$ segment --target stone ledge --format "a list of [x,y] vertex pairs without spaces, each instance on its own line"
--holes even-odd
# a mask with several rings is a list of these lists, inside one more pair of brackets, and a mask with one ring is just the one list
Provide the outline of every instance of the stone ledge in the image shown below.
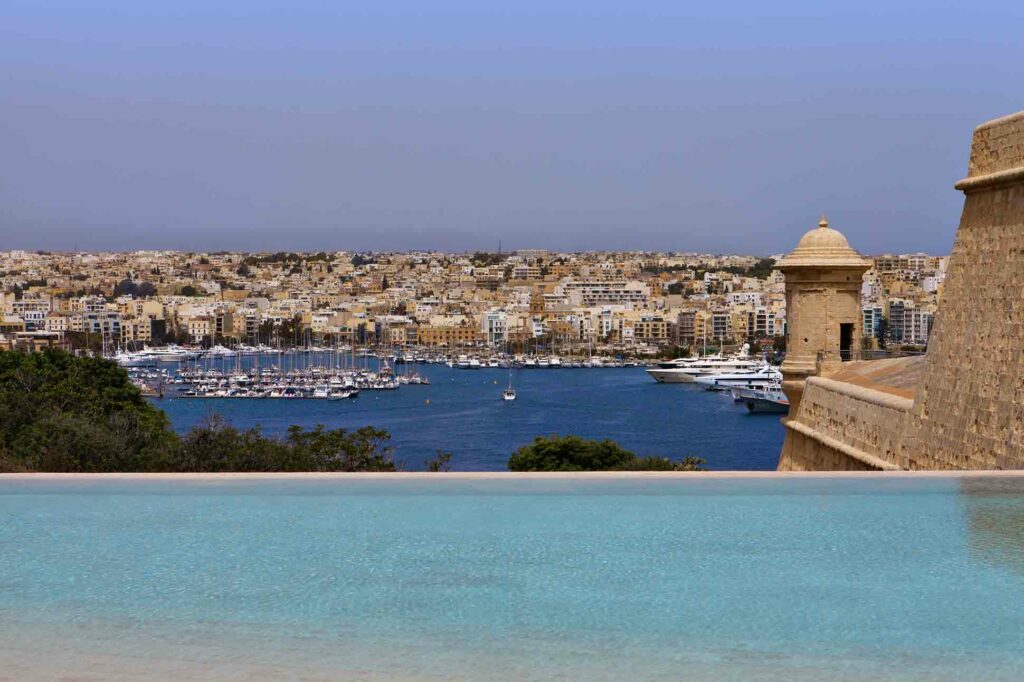
[[881,471],[902,471],[902,467],[888,462],[878,457],[824,434],[794,419],[787,419],[783,422],[786,427],[827,447],[837,451],[868,466]]
[[812,377],[807,380],[808,384],[817,385],[829,391],[875,405],[900,411],[909,412],[913,409],[914,401],[911,399],[849,383],[821,377]]
[[992,189],[1012,184],[1024,182],[1024,167],[1019,167],[1000,171],[966,178],[958,182],[954,185],[955,189],[968,193],[988,189]]

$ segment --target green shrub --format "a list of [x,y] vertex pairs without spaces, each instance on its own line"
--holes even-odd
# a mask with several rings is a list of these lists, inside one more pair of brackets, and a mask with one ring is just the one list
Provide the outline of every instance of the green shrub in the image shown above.
[[291,427],[284,439],[265,437],[258,428],[239,430],[218,417],[211,418],[179,438],[171,429],[167,415],[147,401],[130,381],[126,371],[111,361],[48,350],[34,354],[0,351],[0,471],[93,472],[366,471],[396,471],[387,431],[366,427],[354,430]]
[[555,472],[602,471],[689,471],[703,469],[704,459],[689,457],[678,463],[663,457],[641,457],[610,440],[589,440],[575,436],[538,437],[530,444],[520,448],[509,458],[508,467],[511,471]]

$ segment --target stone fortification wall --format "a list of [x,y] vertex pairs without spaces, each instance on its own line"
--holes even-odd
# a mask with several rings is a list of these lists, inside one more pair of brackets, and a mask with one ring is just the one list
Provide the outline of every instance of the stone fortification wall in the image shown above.
[[799,406],[786,421],[787,437],[780,460],[779,469],[830,470],[902,468],[913,469],[1024,469],[1024,116],[1023,112],[978,126],[974,134],[968,178],[957,184],[966,198],[923,371],[913,400],[817,376],[808,380]]
[[957,185],[967,195],[926,360],[926,369],[915,399],[915,416],[905,448],[910,469],[1024,469],[1024,112],[979,126],[974,133],[968,178]]
[[808,378],[797,414],[786,420],[787,436],[779,466],[779,470],[884,470],[905,468],[905,461],[902,448],[907,421],[912,415],[913,400],[821,377]]

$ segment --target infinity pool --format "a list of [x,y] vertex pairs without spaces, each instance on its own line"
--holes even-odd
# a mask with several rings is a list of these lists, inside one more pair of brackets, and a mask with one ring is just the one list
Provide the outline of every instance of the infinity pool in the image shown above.
[[260,478],[0,478],[0,679],[132,679],[145,678],[274,679],[855,680],[1018,680],[1024,678],[1024,477],[611,477],[539,478],[392,475],[388,477]]

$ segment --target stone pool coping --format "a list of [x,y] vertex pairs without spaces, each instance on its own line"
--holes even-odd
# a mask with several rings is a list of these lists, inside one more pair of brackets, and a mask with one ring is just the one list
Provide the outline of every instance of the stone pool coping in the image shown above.
[[819,472],[797,471],[725,471],[675,472],[653,471],[623,472],[610,471],[598,472],[504,472],[500,471],[446,472],[240,472],[190,473],[0,473],[0,480],[113,480],[117,479],[168,480],[230,480],[253,479],[281,480],[326,479],[363,479],[392,480],[397,479],[446,480],[581,479],[654,479],[677,478],[710,479],[784,479],[807,478],[1024,478],[1024,470],[944,470],[940,471],[823,471]]

